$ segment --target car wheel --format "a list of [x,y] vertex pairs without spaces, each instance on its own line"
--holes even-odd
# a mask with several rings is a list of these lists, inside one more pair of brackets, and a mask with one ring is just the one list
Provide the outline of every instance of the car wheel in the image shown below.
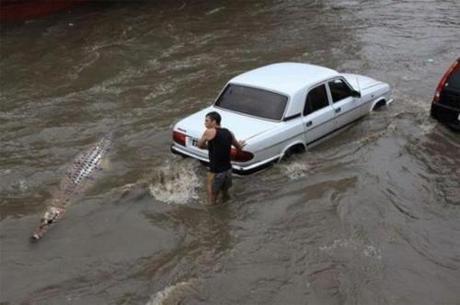
[[294,154],[296,154],[301,153],[305,151],[305,147],[304,146],[300,144],[297,144],[287,149],[281,158],[281,160],[287,160]]
[[380,100],[382,101],[377,102],[375,106],[373,107],[372,111],[378,111],[382,109],[384,105],[385,107],[386,103],[384,100]]

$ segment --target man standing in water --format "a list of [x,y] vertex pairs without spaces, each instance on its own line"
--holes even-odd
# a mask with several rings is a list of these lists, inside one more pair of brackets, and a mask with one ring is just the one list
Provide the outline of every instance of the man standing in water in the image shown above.
[[218,194],[222,191],[224,201],[229,197],[228,190],[232,185],[232,170],[230,154],[232,145],[236,147],[240,151],[245,144],[244,141],[237,141],[232,133],[228,129],[220,127],[221,117],[218,112],[212,111],[205,116],[205,125],[206,129],[202,136],[198,142],[198,147],[203,149],[208,147],[209,153],[209,170],[207,182],[208,204],[215,206]]

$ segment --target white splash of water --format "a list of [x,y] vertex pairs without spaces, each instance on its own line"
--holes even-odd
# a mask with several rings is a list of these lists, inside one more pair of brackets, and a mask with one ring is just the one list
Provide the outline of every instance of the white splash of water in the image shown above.
[[195,287],[195,280],[189,280],[191,281],[180,282],[173,285],[167,287],[161,291],[154,294],[147,303],[146,305],[175,305],[180,304],[187,295],[192,295],[198,293]]
[[309,164],[304,161],[293,161],[289,162],[285,162],[279,165],[281,169],[290,179],[295,180],[307,176],[307,174],[311,173],[313,168],[311,164]]
[[198,192],[201,182],[196,173],[195,164],[191,162],[176,162],[173,164],[166,163],[166,165],[157,169],[153,174],[152,181],[149,185],[150,194],[156,199],[163,202],[173,204],[185,204],[194,199],[198,199]]

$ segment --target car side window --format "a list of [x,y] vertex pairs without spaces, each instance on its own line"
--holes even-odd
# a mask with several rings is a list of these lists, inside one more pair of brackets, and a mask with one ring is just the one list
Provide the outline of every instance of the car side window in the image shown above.
[[329,105],[326,89],[325,85],[324,84],[310,90],[307,96],[304,111],[304,115],[307,115],[325,107]]
[[343,80],[339,79],[335,79],[335,80],[328,82],[333,102],[335,103],[341,100],[351,96],[352,92],[350,88]]

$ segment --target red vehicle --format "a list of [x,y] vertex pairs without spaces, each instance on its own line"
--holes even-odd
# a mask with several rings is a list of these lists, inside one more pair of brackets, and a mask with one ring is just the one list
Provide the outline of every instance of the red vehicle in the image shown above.
[[438,85],[432,102],[431,111],[431,116],[439,121],[444,123],[451,128],[457,131],[460,131],[460,58],[458,58],[449,68],[441,79]]
[[0,21],[6,23],[15,22],[19,22],[55,13],[63,9],[67,9],[78,3],[84,2],[88,0],[0,0]]

